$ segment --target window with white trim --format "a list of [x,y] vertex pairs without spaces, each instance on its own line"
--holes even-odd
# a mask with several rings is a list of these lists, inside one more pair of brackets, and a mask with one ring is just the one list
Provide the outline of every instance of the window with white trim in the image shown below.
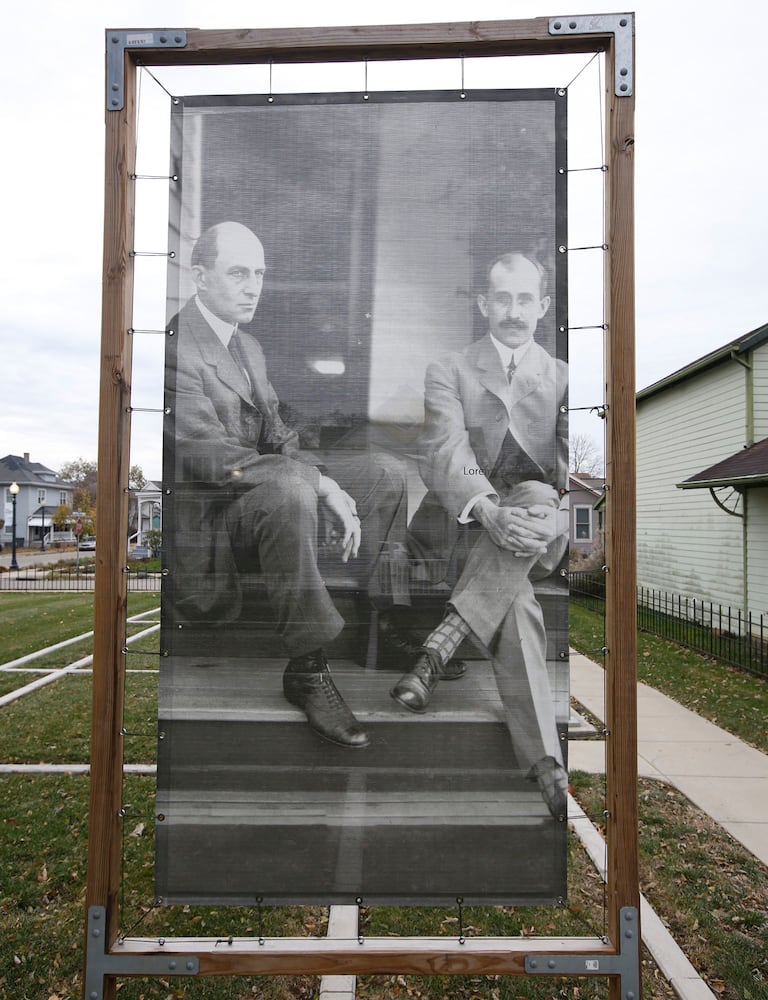
[[592,508],[588,506],[576,506],[574,510],[575,541],[592,541]]

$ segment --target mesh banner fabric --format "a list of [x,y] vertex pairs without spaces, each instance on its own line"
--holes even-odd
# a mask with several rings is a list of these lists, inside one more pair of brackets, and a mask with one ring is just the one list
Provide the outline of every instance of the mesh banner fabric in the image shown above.
[[171,207],[164,445],[163,582],[156,842],[156,893],[167,903],[446,903],[552,904],[566,896],[567,676],[567,338],[565,97],[557,91],[418,93],[182,98],[172,111],[171,172],[177,176]]

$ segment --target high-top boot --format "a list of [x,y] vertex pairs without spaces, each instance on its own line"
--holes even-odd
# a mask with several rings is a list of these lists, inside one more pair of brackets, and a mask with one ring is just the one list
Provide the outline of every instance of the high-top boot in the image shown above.
[[[394,618],[391,612],[384,611],[378,613],[378,652],[377,665],[379,669],[392,670],[403,670],[404,666],[413,663],[423,651],[423,647],[411,641],[409,635]],[[439,662],[438,673],[441,680],[457,680],[466,673],[467,667],[465,660],[452,657],[447,663]]]
[[439,679],[440,657],[430,649],[423,649],[417,658],[411,670],[404,674],[390,692],[391,696],[406,709],[419,714],[425,712]]
[[323,738],[340,746],[352,748],[363,748],[369,744],[369,737],[343,699],[333,681],[323,649],[317,649],[303,656],[290,659],[283,675],[283,691],[287,700],[305,712],[311,729]]

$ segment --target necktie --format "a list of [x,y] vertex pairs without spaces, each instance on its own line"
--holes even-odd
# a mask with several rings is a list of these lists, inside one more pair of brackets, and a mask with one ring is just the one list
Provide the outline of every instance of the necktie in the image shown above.
[[228,349],[233,359],[238,367],[242,372],[248,384],[249,388],[252,388],[250,379],[245,362],[240,331],[236,329],[229,341]]
[[508,383],[511,383],[514,372],[517,366],[513,356],[506,370]]

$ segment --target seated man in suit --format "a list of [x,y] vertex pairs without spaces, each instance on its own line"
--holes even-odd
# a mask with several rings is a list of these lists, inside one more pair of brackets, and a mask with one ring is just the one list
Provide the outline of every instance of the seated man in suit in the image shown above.
[[339,745],[356,748],[367,746],[370,738],[343,700],[330,675],[324,649],[345,625],[317,568],[318,510],[330,523],[339,553],[379,612],[381,641],[397,648],[400,637],[392,617],[395,607],[409,604],[406,544],[406,481],[400,461],[385,455],[341,457],[327,473],[298,451],[298,434],[283,423],[260,345],[253,336],[237,328],[253,319],[265,275],[264,247],[252,231],[237,222],[222,222],[203,233],[192,250],[191,267],[197,291],[168,326],[175,333],[175,361],[168,365],[167,400],[172,417],[166,451],[173,466],[177,528],[174,546],[173,583],[177,612],[191,620],[236,621],[242,609],[242,574],[253,573],[264,589],[275,628],[290,658],[282,680],[286,699],[304,711],[314,732]]
[[551,813],[565,816],[567,786],[546,665],[546,638],[541,610],[531,580],[550,574],[558,565],[567,547],[567,519],[559,519],[560,492],[567,484],[568,441],[564,417],[568,368],[534,341],[535,330],[550,305],[545,270],[533,256],[507,252],[489,270],[487,290],[478,296],[478,307],[490,326],[486,337],[428,367],[425,382],[425,427],[421,442],[420,472],[429,491],[410,525],[414,546],[444,569],[456,562],[458,542],[469,537],[468,550],[441,625],[428,637],[421,655],[393,688],[392,697],[410,711],[425,712],[443,670],[465,636],[471,635],[490,651],[516,757],[531,779],[537,780]]

